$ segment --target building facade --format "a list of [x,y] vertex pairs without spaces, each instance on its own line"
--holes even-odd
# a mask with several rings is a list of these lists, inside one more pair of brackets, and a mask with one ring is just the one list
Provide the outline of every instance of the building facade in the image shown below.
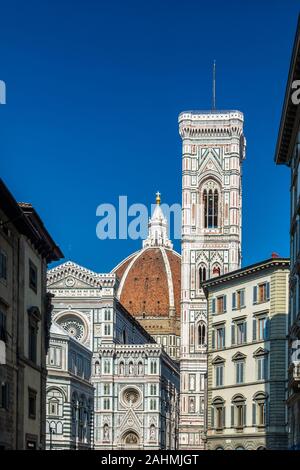
[[300,342],[300,170],[299,166],[300,158],[300,95],[299,91],[300,77],[300,21],[298,21],[297,31],[292,56],[284,103],[277,145],[275,160],[277,164],[284,164],[289,166],[291,170],[291,182],[290,186],[291,204],[290,235],[291,268],[290,283],[289,337],[289,395],[288,399],[289,419],[289,448],[300,450],[300,356],[299,352]]
[[287,449],[287,415],[286,411],[287,363],[287,331],[288,307],[289,263],[287,259],[275,258],[253,265],[207,281],[203,285],[208,301],[208,335],[207,426],[207,448],[211,450],[243,450],[270,449],[274,450]]
[[245,155],[245,139],[243,133],[243,114],[238,111],[186,111],[179,114],[179,130],[182,141],[182,250],[181,273],[181,353],[180,364],[181,378],[180,411],[180,429],[179,444],[182,449],[203,449],[205,445],[204,438],[206,357],[207,345],[206,324],[207,306],[202,284],[205,280],[238,269],[241,262],[241,210],[242,202],[241,179],[241,165]]
[[178,436],[178,423],[179,371],[177,366],[167,355],[162,346],[154,343],[147,344],[117,344],[100,347],[94,361],[94,368],[95,372],[94,383],[96,389],[95,398],[95,449],[139,449],[143,450],[176,449]]
[[95,388],[94,405],[94,449],[166,449],[175,448],[177,444],[178,424],[179,372],[177,365],[164,350],[123,306],[118,299],[119,282],[116,274],[97,274],[68,261],[48,272],[48,290],[53,296],[53,320],[92,351],[92,382]]
[[46,419],[46,450],[87,450],[93,448],[93,431],[94,389],[91,383],[91,374],[92,352],[72,336],[68,334],[64,328],[53,322],[50,331],[50,341],[47,362]]
[[40,449],[45,447],[46,404],[46,354],[48,346],[51,315],[51,303],[46,291],[46,277],[47,263],[61,258],[62,254],[51,238],[38,215],[30,204],[17,203],[2,181],[0,179],[0,342],[5,358],[0,365],[0,449]]

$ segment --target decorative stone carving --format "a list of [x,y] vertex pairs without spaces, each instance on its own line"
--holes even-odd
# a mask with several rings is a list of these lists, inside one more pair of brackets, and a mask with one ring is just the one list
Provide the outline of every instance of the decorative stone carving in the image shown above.
[[134,366],[133,363],[130,363],[129,366],[129,374],[132,375],[133,375],[134,370]]
[[151,441],[155,441],[156,439],[156,429],[154,424],[153,423],[150,427],[149,438]]
[[108,424],[105,424],[103,427],[103,437],[104,441],[109,441],[110,439],[109,428]]
[[72,277],[67,277],[65,280],[65,285],[68,287],[73,287],[75,284],[75,279]]
[[141,394],[139,393],[138,389],[130,387],[128,387],[123,391],[122,396],[123,402],[127,405],[131,407],[137,405],[141,398]]
[[59,323],[68,333],[71,337],[72,336],[78,340],[81,341],[83,340],[85,334],[85,330],[83,322],[78,317],[74,317],[70,316],[69,318],[65,318],[61,321]]
[[131,446],[135,446],[139,444],[139,439],[136,433],[132,432],[130,432],[125,436],[124,440],[124,444],[127,445]]

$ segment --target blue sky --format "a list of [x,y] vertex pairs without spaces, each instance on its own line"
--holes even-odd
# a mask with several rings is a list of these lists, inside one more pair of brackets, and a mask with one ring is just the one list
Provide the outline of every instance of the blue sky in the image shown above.
[[[293,0],[199,1],[153,0],[146,2],[130,0],[93,0],[11,1],[1,3],[0,55],[1,59],[0,78],[7,84],[7,104],[0,107],[1,137],[0,141],[1,175],[18,200],[32,202],[67,258],[99,272],[110,271],[118,262],[141,246],[141,240],[100,241],[96,236],[96,207],[102,203],[117,204],[119,195],[127,195],[129,204],[138,202],[151,206],[158,188],[165,203],[181,203],[181,146],[177,120],[179,112],[189,109],[209,109],[211,105],[211,71],[213,59],[217,60],[217,108],[239,109],[245,113],[245,132],[248,146],[243,171],[243,265],[268,258],[273,250],[284,256],[289,256],[289,169],[274,165],[274,153],[299,6]],[[178,240],[174,247],[179,251],[181,246]]]

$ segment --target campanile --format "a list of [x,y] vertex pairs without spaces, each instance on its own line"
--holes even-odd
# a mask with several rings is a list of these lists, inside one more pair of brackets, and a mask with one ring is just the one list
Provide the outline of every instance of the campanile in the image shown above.
[[202,288],[202,282],[214,276],[218,276],[241,267],[242,189],[242,175],[241,168],[245,155],[246,143],[243,132],[244,115],[239,111],[214,111],[184,111],[179,116],[179,132],[182,139],[182,252],[181,275],[181,351],[180,370],[181,374],[179,446],[182,449],[205,449],[205,394],[207,350],[207,328],[206,324],[207,310],[206,301]]

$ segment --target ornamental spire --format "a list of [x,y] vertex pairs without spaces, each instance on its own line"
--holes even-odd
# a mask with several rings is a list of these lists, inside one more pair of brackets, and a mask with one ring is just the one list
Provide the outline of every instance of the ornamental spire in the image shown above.
[[159,191],[156,194],[156,204],[152,216],[149,220],[148,227],[149,230],[147,239],[143,241],[143,247],[158,246],[163,246],[172,249],[173,245],[168,236],[168,223],[166,218],[162,210],[161,203],[161,195]]
[[161,194],[158,190],[156,193],[156,204],[160,205],[161,201]]

